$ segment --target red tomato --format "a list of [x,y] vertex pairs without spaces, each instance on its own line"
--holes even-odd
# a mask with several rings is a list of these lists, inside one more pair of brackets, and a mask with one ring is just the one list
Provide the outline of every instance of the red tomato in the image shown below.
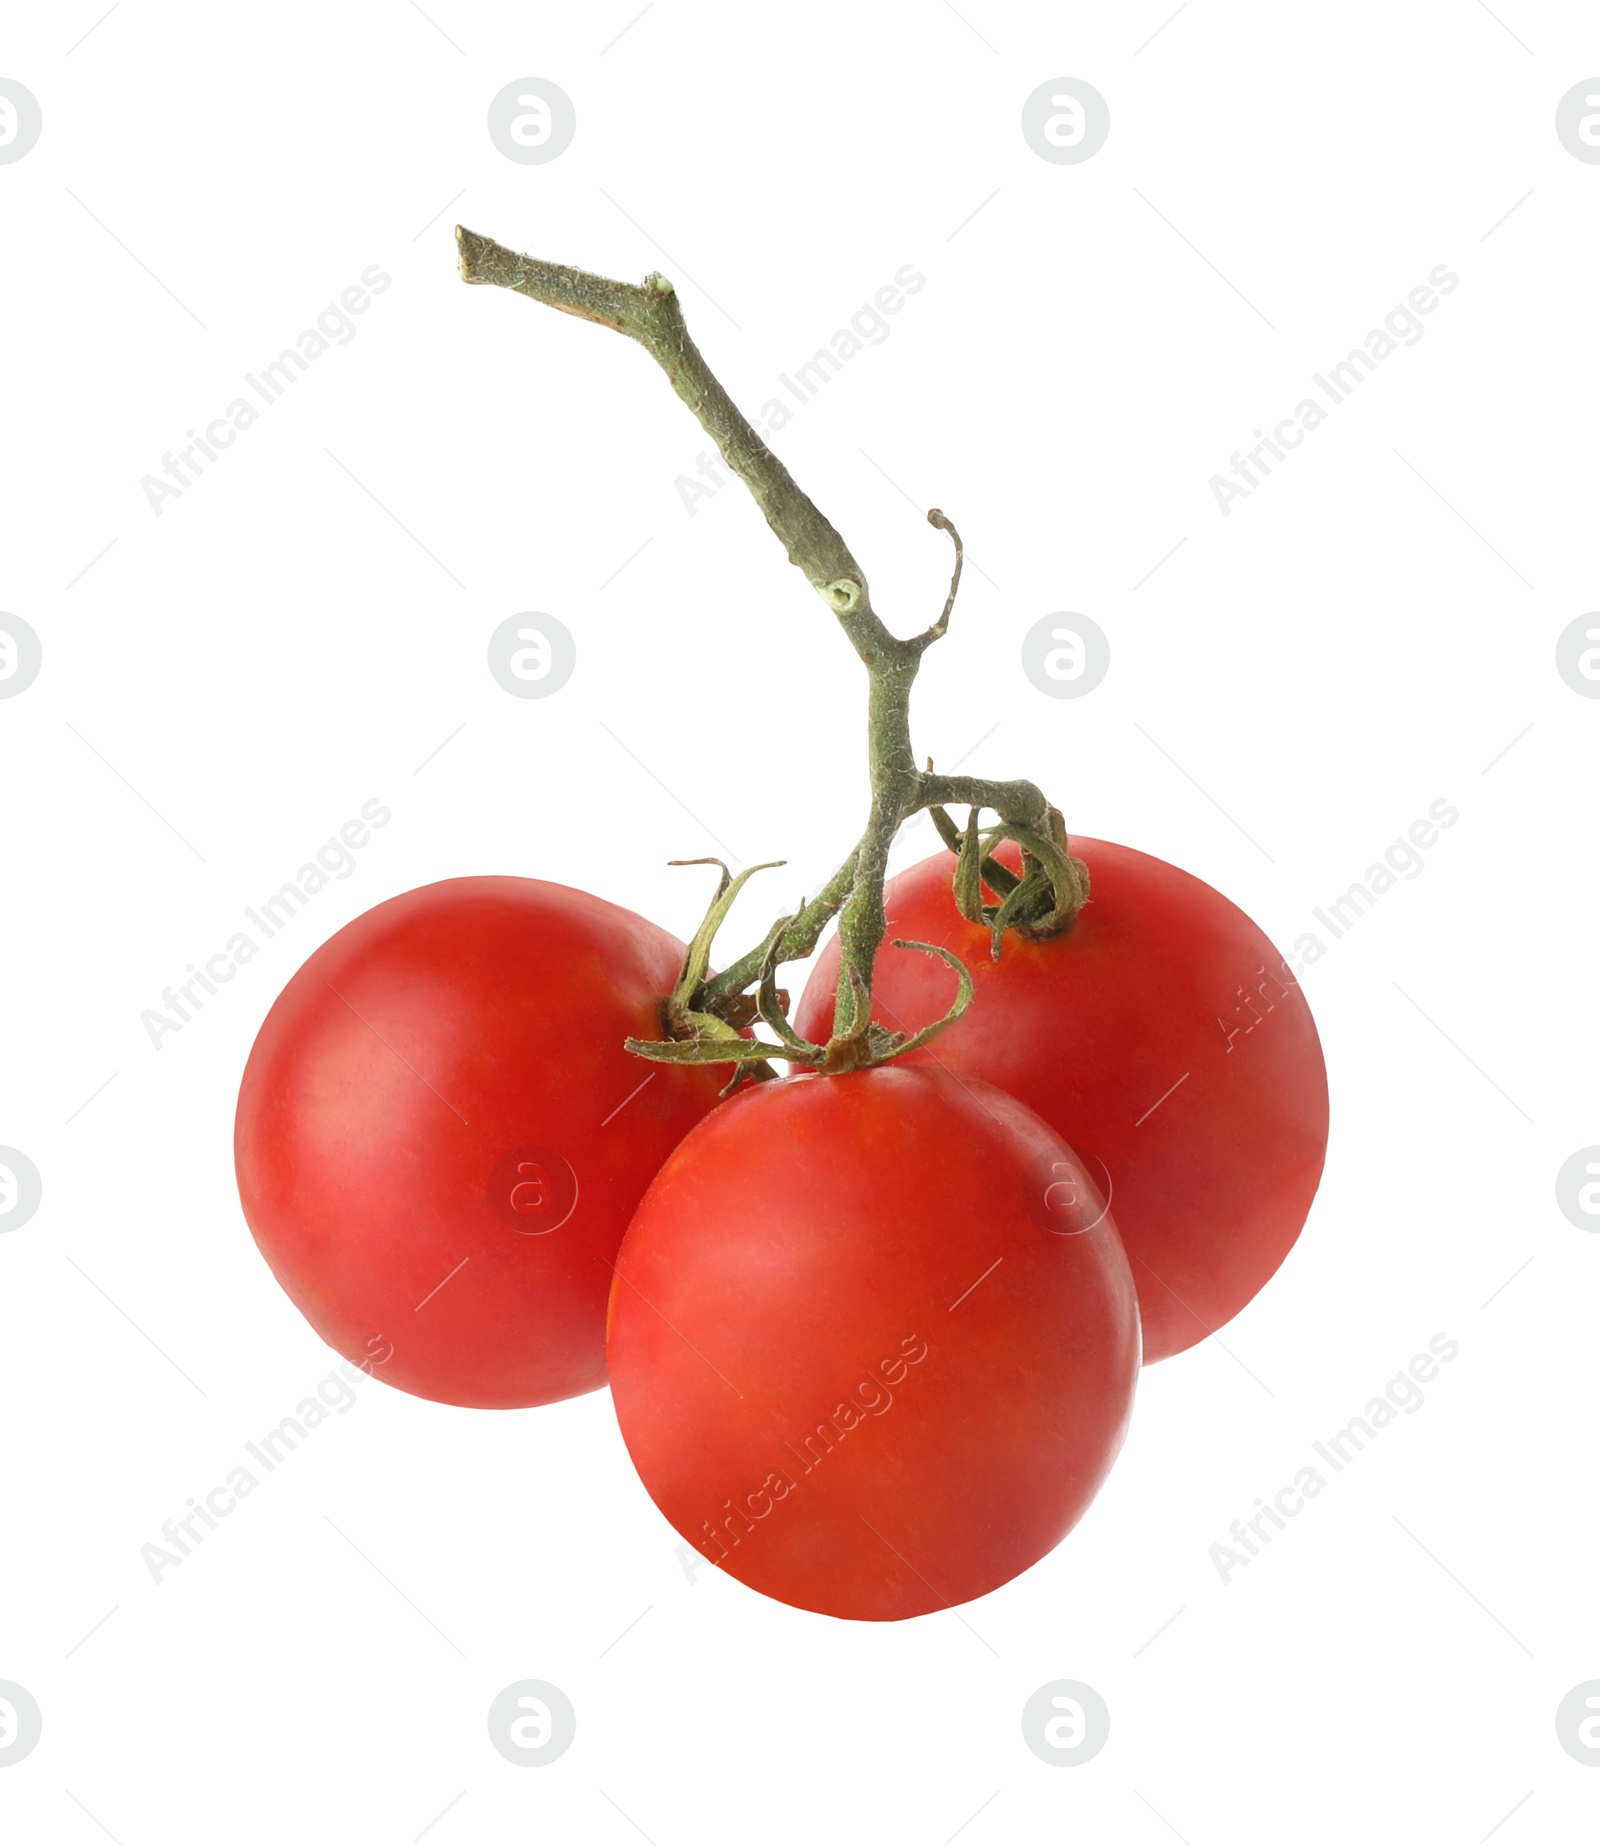
[[[1067,934],[1035,943],[1008,933],[999,964],[991,958],[989,932],[963,920],[951,893],[954,856],[939,854],[890,881],[885,892],[891,935],[943,945],[967,964],[977,988],[970,1011],[910,1060],[993,1082],[1031,1106],[1079,1151],[1108,1197],[1138,1286],[1146,1361],[1183,1351],[1238,1313],[1277,1270],[1303,1226],[1322,1171],[1328,1126],[1327,1080],[1318,1036],[1302,991],[1267,937],[1224,896],[1176,867],[1126,847],[1074,836],[1069,849],[1090,868],[1090,897]],[[885,947],[874,970],[874,1004],[880,1021],[908,1032],[940,1016],[955,995],[955,975],[934,957]],[[836,939],[818,960],[795,1018],[799,1031],[816,1041],[829,1035],[838,962]],[[1021,855],[1008,843],[996,855],[1015,870]]]
[[684,946],[638,915],[563,885],[510,877],[468,877],[432,884],[384,902],[355,920],[314,953],[280,994],[257,1036],[242,1083],[234,1135],[242,1207],[261,1251],[288,1294],[327,1343],[366,1366],[384,1345],[393,1352],[374,1374],[416,1395],[470,1407],[514,1407],[556,1401],[604,1384],[604,1312],[615,1254],[631,1213],[663,1157],[713,1105],[727,1071],[645,1064],[622,1047],[625,1036],[660,1036],[659,1004],[677,974]]
[[1043,1557],[1076,1522],[1103,1480],[1124,1438],[1140,1356],[1135,1292],[1116,1233],[1068,1148],[1033,1114],[991,1086],[898,1065],[844,1075],[807,1074],[745,1091],[698,1126],[668,1158],[643,1200],[623,1244],[611,1301],[608,1348],[614,1402],[625,1443],[654,1502],[690,1544],[750,1587],[801,1608],[852,1619],[891,1620],[927,1613],[987,1593]]

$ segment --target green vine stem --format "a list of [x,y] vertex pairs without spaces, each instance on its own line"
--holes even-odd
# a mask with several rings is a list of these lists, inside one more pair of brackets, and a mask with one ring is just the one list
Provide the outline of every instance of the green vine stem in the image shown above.
[[[1010,890],[990,879],[1003,902],[984,913],[998,940],[1008,926],[1046,935],[1066,928],[1088,890],[1083,866],[1068,856],[1062,818],[1031,781],[996,782],[918,770],[910,736],[909,699],[923,653],[947,632],[964,558],[955,526],[936,508],[928,522],[953,538],[955,562],[949,594],[940,617],[922,633],[903,639],[891,633],[872,606],[866,575],[845,542],[735,405],[690,338],[675,286],[657,273],[636,286],[523,255],[458,225],[459,270],[465,282],[506,287],[550,307],[613,328],[644,346],[754,498],[792,562],[829,606],[868,673],[868,745],[871,800],[866,827],[855,849],[815,900],[719,975],[708,976],[704,958],[673,1001],[683,1042],[655,1046],[629,1041],[641,1055],[744,1064],[764,1054],[738,1031],[751,1014],[734,1004],[777,963],[808,955],[837,914],[842,958],[831,1040],[825,1048],[783,1039],[764,1053],[839,1071],[859,1068],[906,1049],[907,1041],[870,1024],[873,965],[886,932],[883,892],[890,846],[903,820],[922,809],[958,805],[994,812],[1001,824],[988,841],[1010,838],[1022,846],[1024,875]],[[726,881],[713,908],[732,902]],[[960,1009],[971,995],[964,976]]]

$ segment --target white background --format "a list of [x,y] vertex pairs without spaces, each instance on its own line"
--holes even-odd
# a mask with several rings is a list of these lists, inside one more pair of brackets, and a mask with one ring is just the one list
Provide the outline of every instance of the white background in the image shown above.
[[[1557,141],[1556,101],[1600,68],[1593,9],[1551,1],[1186,5],[861,4],[521,7],[470,0],[257,9],[92,1],[14,13],[0,70],[39,97],[44,135],[0,180],[7,362],[1,600],[43,637],[40,679],[0,709],[5,999],[0,1134],[43,1172],[44,1206],[0,1245],[4,1474],[0,1672],[39,1699],[44,1740],[0,1779],[0,1826],[16,1841],[720,1839],[883,1841],[1349,1839],[1530,1842],[1587,1837],[1600,1780],[1558,1746],[1555,1705],[1600,1668],[1593,1543],[1594,1272],[1600,1248],[1556,1209],[1555,1171],[1599,1135],[1592,1060],[1596,705],[1557,677],[1555,637],[1594,604],[1597,169]],[[372,1384],[156,1585],[139,1554],[336,1364],[271,1280],[240,1217],[229,1160],[233,1096],[253,1035],[276,992],[312,947],[372,903],[422,882],[491,870],[579,882],[687,934],[707,893],[669,857],[783,858],[734,913],[738,945],[833,868],[864,817],[860,667],[737,485],[686,512],[674,483],[708,444],[633,345],[455,275],[456,220],[518,248],[621,276],[674,275],[705,354],[750,410],[907,262],[928,283],[774,445],[863,558],[884,618],[909,633],[943,601],[950,547],[920,516],[938,503],[961,525],[975,569],[917,691],[915,738],[942,765],[1038,780],[1079,830],[1165,856],[1227,891],[1285,947],[1437,799],[1461,820],[1304,978],[1329,1058],[1334,1127],[1322,1193],[1284,1271],[1223,1337],[1145,1375],[1126,1452],[1084,1523],[1054,1556],[960,1615],[860,1627],[800,1614],[704,1569],[692,1583],[626,1459],[605,1393],[535,1412],[466,1413]],[[139,1017],[370,797],[395,816],[337,882],[158,1053]],[[204,477],[155,516],[139,483],[373,262],[393,286]],[[1461,286],[1260,489],[1223,516],[1206,484],[1442,262]],[[1226,1585],[1207,1554],[1440,1331],[1461,1344],[1426,1395]],[[485,670],[488,633],[520,610],[556,613],[577,637],[577,673],[551,700],[509,698]],[[1020,637],[1057,610],[1089,613],[1111,637],[1111,672],[1081,701],[1044,698],[1021,673]],[[1022,1744],[1023,1701],[1059,1677],[1093,1684],[1113,1714],[1109,1746],[1080,1769],[1047,1767]],[[551,165],[513,165],[487,138],[488,99],[525,75],[558,82],[577,106],[577,138]],[[566,1689],[578,1741],[547,1769],[514,1768],[488,1746],[490,1698],[530,1676]],[[1065,74],[1107,97],[1111,138],[1082,166],[1041,161],[1019,131],[1023,99]],[[741,718],[749,750],[697,737],[689,709]]]

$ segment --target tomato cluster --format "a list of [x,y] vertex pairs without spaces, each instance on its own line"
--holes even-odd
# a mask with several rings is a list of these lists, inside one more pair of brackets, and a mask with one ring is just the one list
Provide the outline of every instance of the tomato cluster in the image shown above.
[[[609,1383],[624,1440],[651,1498],[688,1542],[745,1584],[795,1606],[852,1619],[902,1619],[984,1595],[1042,1558],[1081,1517],[1123,1443],[1142,1357],[1179,1353],[1238,1312],[1273,1274],[1300,1231],[1320,1174],[1328,1120],[1323,1058],[1305,999],[1263,933],[1216,891],[1168,864],[1124,847],[1074,838],[1091,894],[1066,931],[1037,941],[1007,933],[1000,959],[951,897],[955,856],[940,853],[885,887],[891,933],[953,952],[976,982],[971,1011],[902,1062],[723,1087],[727,1065],[641,1062],[623,1041],[657,1039],[685,947],[641,917],[573,889],[509,876],[453,879],[384,902],[332,937],[293,977],[264,1022],[241,1083],[234,1150],[244,1214],[270,1268],[319,1334],[348,1357],[365,1359],[376,1337],[393,1349],[379,1376],[414,1394],[468,1407],[543,1405]],[[884,949],[874,972],[875,1015],[908,1037],[946,1010],[957,976],[943,960]],[[827,947],[795,1014],[806,1040],[828,1040],[839,958]]]

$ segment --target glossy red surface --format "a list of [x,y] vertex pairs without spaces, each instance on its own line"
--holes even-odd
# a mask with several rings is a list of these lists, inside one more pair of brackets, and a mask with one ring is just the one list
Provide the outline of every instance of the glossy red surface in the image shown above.
[[[1070,850],[1089,866],[1091,894],[1068,934],[1038,943],[1007,934],[999,964],[990,955],[989,933],[964,921],[951,896],[954,856],[941,853],[888,882],[889,935],[935,943],[956,953],[975,978],[975,998],[968,1014],[911,1060],[995,1083],[1037,1110],[1085,1159],[1111,1205],[1138,1287],[1147,1362],[1183,1351],[1237,1314],[1277,1270],[1301,1231],[1321,1174],[1328,1130],[1328,1094],[1321,1048],[1308,1004],[1271,942],[1242,911],[1208,885],[1165,862],[1127,847],[1075,836]],[[908,1032],[942,1015],[955,996],[956,976],[932,956],[884,947],[874,974],[875,1017]],[[795,1016],[798,1029],[812,1040],[829,1036],[838,963],[836,938],[820,957]],[[1018,849],[1008,843],[997,856],[1016,868]]]
[[1071,1152],[1033,1114],[990,1086],[899,1066],[839,1076],[805,1075],[748,1090],[708,1117],[669,1157],[642,1202],[620,1254],[608,1336],[613,1397],[625,1443],[654,1502],[691,1545],[748,1586],[798,1607],[852,1619],[895,1620],[984,1595],[1037,1561],[1073,1526],[1099,1487],[1124,1438],[1140,1356],[1134,1292],[1121,1247],[1091,1186],[1058,1195],[1054,1214],[1038,1207],[1046,1187],[1074,1164]]
[[625,1036],[659,1037],[658,1002],[671,988],[684,947],[642,917],[566,886],[509,877],[471,877],[428,885],[374,907],[320,947],[290,981],[264,1021],[242,1080],[235,1130],[236,1171],[246,1219],[277,1279],[325,1341],[360,1365],[387,1350],[372,1374],[411,1393],[455,1404],[503,1408],[555,1401],[604,1384],[604,1312],[614,1258],[631,1213],[666,1153],[713,1105],[726,1072],[650,1065],[623,1049]]

